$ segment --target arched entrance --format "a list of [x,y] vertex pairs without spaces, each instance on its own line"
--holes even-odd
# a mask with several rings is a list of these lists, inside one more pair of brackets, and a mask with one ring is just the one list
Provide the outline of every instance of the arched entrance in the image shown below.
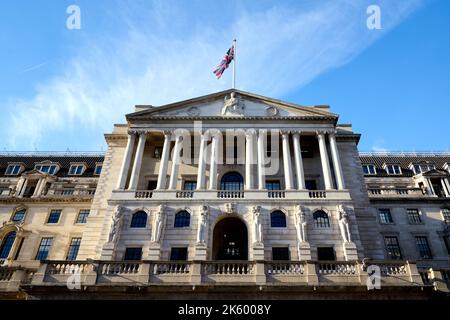
[[213,260],[248,260],[248,237],[247,228],[244,222],[238,218],[234,217],[229,217],[223,219],[216,224],[213,233]]

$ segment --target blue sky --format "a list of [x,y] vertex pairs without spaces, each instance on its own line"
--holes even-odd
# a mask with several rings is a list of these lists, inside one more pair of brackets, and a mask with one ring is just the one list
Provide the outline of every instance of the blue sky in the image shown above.
[[[216,80],[211,72],[235,37],[238,41],[237,88],[305,105],[330,104],[333,112],[340,114],[340,123],[352,123],[355,131],[363,133],[359,148],[364,151],[426,151],[449,150],[450,50],[450,0],[388,0],[226,1],[177,1],[49,0],[31,1],[17,0],[0,2],[0,60],[1,150],[34,151],[97,151],[106,149],[102,133],[111,132],[113,123],[124,123],[124,114],[132,111],[135,104],[159,105],[230,88],[231,70],[220,81]],[[380,5],[382,30],[369,30],[366,26],[366,8],[372,4]],[[81,8],[81,30],[66,29],[67,8],[72,3]]]

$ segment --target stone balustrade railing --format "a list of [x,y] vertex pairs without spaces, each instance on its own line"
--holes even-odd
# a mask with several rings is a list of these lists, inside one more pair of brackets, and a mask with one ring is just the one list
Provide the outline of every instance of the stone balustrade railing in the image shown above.
[[49,197],[56,196],[63,196],[61,197],[69,196],[67,197],[74,196],[91,196],[95,195],[96,188],[62,188],[58,189],[56,188],[54,189],[50,189],[46,192],[45,196]]
[[367,190],[370,197],[421,197],[428,196],[419,188],[371,188]]

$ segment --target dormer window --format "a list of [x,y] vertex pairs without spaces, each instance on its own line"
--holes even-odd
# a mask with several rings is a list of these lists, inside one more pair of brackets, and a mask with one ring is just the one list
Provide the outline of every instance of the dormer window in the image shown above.
[[52,175],[57,174],[55,173],[59,170],[59,166],[55,164],[49,163],[50,164],[44,163],[40,164],[37,164],[34,168],[42,173],[46,173]]
[[97,163],[94,171],[94,175],[100,175],[102,170],[102,165],[103,164],[99,163],[98,164]]
[[389,175],[400,175],[402,174],[400,165],[396,164],[386,164],[385,163],[384,168]]
[[83,164],[71,164],[70,168],[69,169],[69,175],[82,175],[84,172],[86,168],[87,167]]
[[443,166],[444,170],[447,170],[450,174],[450,162],[446,162],[448,163],[445,163],[444,168]]
[[23,170],[24,169],[23,165],[19,164],[8,164],[7,169],[6,167],[5,175],[15,176],[20,174]]
[[415,174],[419,174],[424,173],[428,171],[434,170],[435,168],[436,167],[432,164],[422,163],[418,163],[420,164],[411,164],[411,166]]
[[365,175],[375,175],[377,174],[375,165],[373,164],[363,164],[363,171]]

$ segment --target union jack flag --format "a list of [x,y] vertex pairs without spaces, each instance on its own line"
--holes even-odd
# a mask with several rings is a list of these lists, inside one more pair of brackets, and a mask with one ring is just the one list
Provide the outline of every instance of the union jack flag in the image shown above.
[[220,63],[213,72],[216,75],[217,79],[221,79],[220,78],[225,70],[226,70],[231,62],[234,58],[234,46],[232,46],[227,52],[224,57]]

